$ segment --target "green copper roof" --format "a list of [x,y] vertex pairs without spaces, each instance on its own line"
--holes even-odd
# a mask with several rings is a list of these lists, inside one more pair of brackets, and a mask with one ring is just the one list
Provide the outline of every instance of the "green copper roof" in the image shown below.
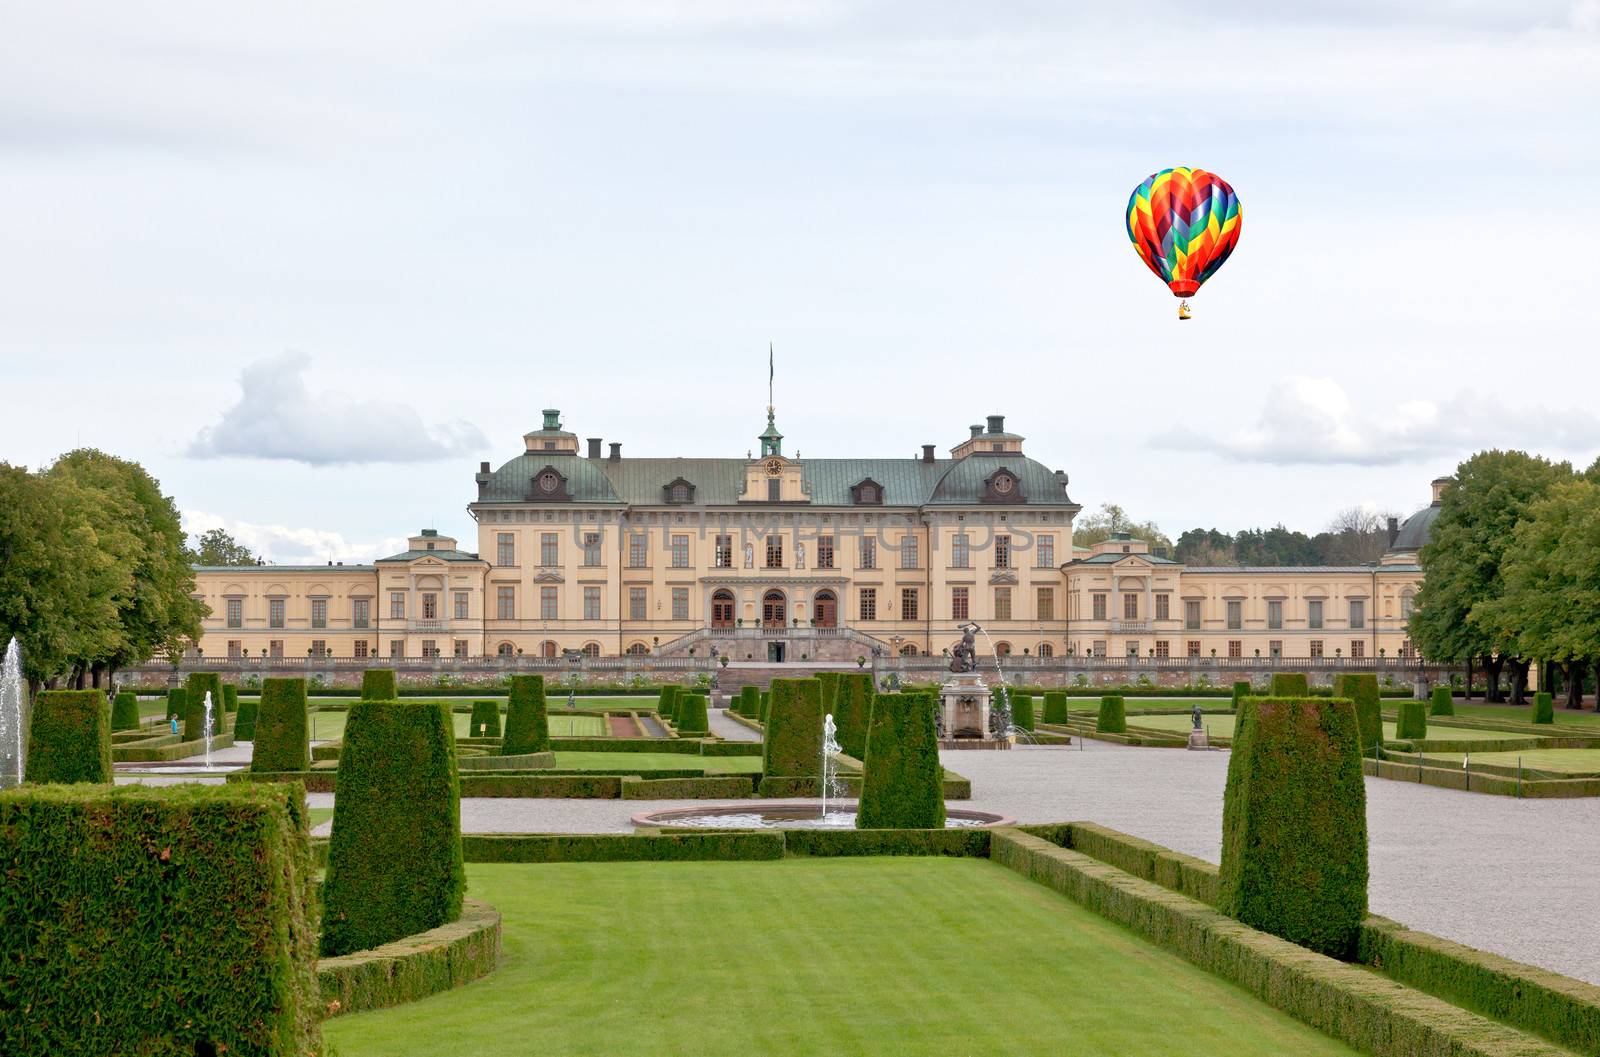
[[410,549],[404,552],[377,560],[385,563],[394,562],[407,562],[426,557],[430,557],[449,562],[477,562],[482,560],[477,554],[455,550],[438,549],[434,550],[420,549]]

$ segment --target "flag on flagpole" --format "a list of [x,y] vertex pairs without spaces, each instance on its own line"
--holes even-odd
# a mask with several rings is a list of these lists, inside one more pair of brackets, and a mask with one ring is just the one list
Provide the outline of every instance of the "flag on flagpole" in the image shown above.
[[773,348],[773,344],[769,341],[769,407],[773,402],[773,384],[775,377],[775,361]]

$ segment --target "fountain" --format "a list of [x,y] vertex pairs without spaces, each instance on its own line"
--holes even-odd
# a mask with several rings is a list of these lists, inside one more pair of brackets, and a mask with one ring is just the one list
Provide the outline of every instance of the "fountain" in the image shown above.
[[21,784],[25,775],[27,700],[22,674],[19,644],[13,636],[5,652],[3,666],[0,670],[0,788]]
[[994,660],[999,691],[992,691],[979,674],[975,643],[975,635],[982,631],[993,653],[993,644],[986,630],[976,623],[961,624],[963,637],[952,651],[950,671],[941,688],[937,727],[940,733],[940,747],[944,749],[1010,749],[1014,743],[1017,729],[1011,725],[1006,680],[997,655]]
[[827,805],[830,795],[836,800],[843,799],[846,790],[838,775],[837,757],[842,750],[836,736],[837,730],[833,715],[830,713],[825,716],[821,752],[821,793],[822,797],[821,818],[826,820],[828,815]]
[[211,694],[209,690],[204,693],[204,718],[203,735],[205,748],[204,767],[208,772],[212,767],[212,751],[214,724],[213,715],[213,704]]

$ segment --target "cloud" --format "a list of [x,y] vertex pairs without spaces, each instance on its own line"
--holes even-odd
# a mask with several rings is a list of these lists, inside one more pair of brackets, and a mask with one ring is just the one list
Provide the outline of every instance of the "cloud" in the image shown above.
[[1242,462],[1284,465],[1332,465],[1387,466],[1445,456],[1452,461],[1489,446],[1527,448],[1550,454],[1591,453],[1600,446],[1600,424],[1584,411],[1516,408],[1482,395],[1462,392],[1442,401],[1415,399],[1381,406],[1371,403],[1358,407],[1338,382],[1329,378],[1295,376],[1273,385],[1256,424],[1225,434],[1209,434],[1185,428],[1156,437],[1151,446],[1176,450],[1206,450]]
[[354,541],[335,531],[239,521],[201,510],[183,510],[181,514],[183,530],[192,537],[215,528],[224,529],[237,541],[272,564],[324,564],[328,562],[365,563],[406,550],[406,537],[398,536],[366,541]]
[[416,410],[405,404],[356,399],[339,392],[310,393],[302,376],[311,361],[303,354],[285,354],[256,361],[242,370],[240,402],[225,411],[218,425],[203,428],[188,447],[187,454],[196,458],[239,457],[293,461],[316,465],[420,462],[460,455],[483,448],[487,442],[476,426],[461,420],[426,426]]

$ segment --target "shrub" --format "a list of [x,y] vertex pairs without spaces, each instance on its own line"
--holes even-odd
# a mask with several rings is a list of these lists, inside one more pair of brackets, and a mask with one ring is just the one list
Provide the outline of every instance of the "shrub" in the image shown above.
[[392,701],[398,699],[396,673],[391,669],[369,669],[363,672],[361,692],[361,701]]
[[770,696],[770,690],[760,692],[759,707],[759,720],[764,726],[767,721],[769,715],[771,694]]
[[791,777],[815,776],[819,773],[823,719],[820,683],[815,679],[775,679],[772,683],[767,726],[764,737],[763,775]]
[[1234,681],[1232,689],[1232,698],[1231,707],[1233,712],[1237,714],[1241,699],[1251,695],[1253,685],[1248,681]]
[[678,718],[676,726],[680,734],[701,735],[708,733],[707,699],[703,693],[690,693],[680,696],[678,707]]
[[124,691],[117,693],[114,700],[111,718],[111,730],[134,730],[140,727],[140,719],[137,698],[133,692]]
[[226,716],[220,676],[215,672],[190,673],[186,681],[186,710],[184,714],[184,738],[191,741],[204,737],[205,695],[210,693],[212,704],[212,732],[214,736],[226,732]]
[[235,717],[235,727],[234,734],[236,741],[253,741],[259,709],[259,704],[257,700],[247,699],[239,707]]
[[774,861],[783,858],[785,834],[779,830],[711,833],[669,832],[658,834],[587,834],[525,835],[519,834],[469,835],[463,839],[469,862],[546,863],[567,862],[664,861]]
[[309,916],[311,865],[301,789],[293,786],[183,784],[169,787],[28,787],[0,794],[0,856],[9,874],[0,889],[0,963],[6,967],[0,989],[0,1052],[11,1054],[134,1054],[175,1057],[214,1052],[247,1057],[299,1057],[321,1051],[314,928]]
[[229,713],[237,713],[239,708],[238,695],[238,688],[236,684],[226,683],[223,686],[223,696],[224,712]]
[[824,715],[833,714],[840,680],[840,673],[832,671],[824,671],[818,673],[816,677],[821,685],[821,704]]
[[473,702],[469,725],[469,737],[500,737],[502,732],[499,707],[497,702],[492,700],[478,700]]
[[317,966],[321,1000],[331,1015],[343,1015],[402,1004],[461,986],[495,969],[501,946],[501,915],[487,904],[466,900],[461,918],[424,934],[369,951],[321,961]]
[[[460,915],[465,884],[459,825],[459,792],[450,715],[444,704],[363,701],[351,707],[343,740],[323,900],[322,954],[334,956],[367,949],[456,920]],[[518,681],[539,676],[514,676],[513,701]]]
[[858,829],[943,829],[946,820],[942,780],[932,702],[928,693],[915,692],[879,695],[874,699],[868,736],[864,776],[857,817]]
[[1399,702],[1396,738],[1402,740],[1425,739],[1427,732],[1427,715],[1424,702],[1413,700]]
[[254,741],[250,771],[256,772],[301,771],[310,768],[310,751],[307,727],[308,715],[305,680],[301,678],[269,678],[264,680],[254,724]]
[[29,783],[110,783],[112,779],[110,708],[102,690],[48,690],[39,692],[34,705],[25,764],[25,777]]
[[1305,673],[1285,673],[1281,672],[1272,674],[1270,696],[1277,698],[1303,698],[1308,696],[1309,690],[1307,677]]
[[1540,724],[1553,724],[1553,699],[1550,693],[1541,691],[1534,694],[1533,723]]
[[1069,719],[1067,694],[1061,691],[1047,691],[1043,698],[1043,722],[1050,724],[1065,724]]
[[1368,857],[1364,783],[1354,708],[1340,699],[1247,698],[1242,705],[1233,742],[1224,799],[1223,841],[1219,883],[1219,909],[1241,922],[1323,954],[1347,960],[1354,956],[1367,905]]
[[746,685],[741,688],[738,703],[736,710],[741,716],[752,719],[757,719],[760,714],[760,692],[758,688],[752,685]]
[[501,750],[502,755],[519,755],[549,751],[550,745],[543,676],[538,675],[512,675]]
[[1433,687],[1429,712],[1430,716],[1450,716],[1454,715],[1452,692],[1450,687]]
[[1126,725],[1124,699],[1118,695],[1102,696],[1096,728],[1097,732],[1106,733],[1126,733]]
[[1032,697],[1027,693],[1017,693],[1012,696],[1011,702],[1012,716],[1012,725],[1022,730],[1031,731],[1036,730]]
[[657,714],[664,719],[671,719],[674,711],[677,696],[680,688],[674,684],[668,684],[661,687],[657,705]]
[[181,721],[185,718],[187,699],[186,691],[181,687],[169,689],[167,696],[167,707],[165,718],[169,721],[176,718]]
[[858,671],[845,673],[840,677],[833,705],[837,739],[844,753],[860,761],[865,756],[868,729],[875,696],[872,673]]
[[1371,673],[1346,673],[1335,676],[1334,697],[1350,699],[1353,703],[1357,719],[1360,750],[1364,755],[1382,742],[1382,727],[1378,681],[1376,675]]

